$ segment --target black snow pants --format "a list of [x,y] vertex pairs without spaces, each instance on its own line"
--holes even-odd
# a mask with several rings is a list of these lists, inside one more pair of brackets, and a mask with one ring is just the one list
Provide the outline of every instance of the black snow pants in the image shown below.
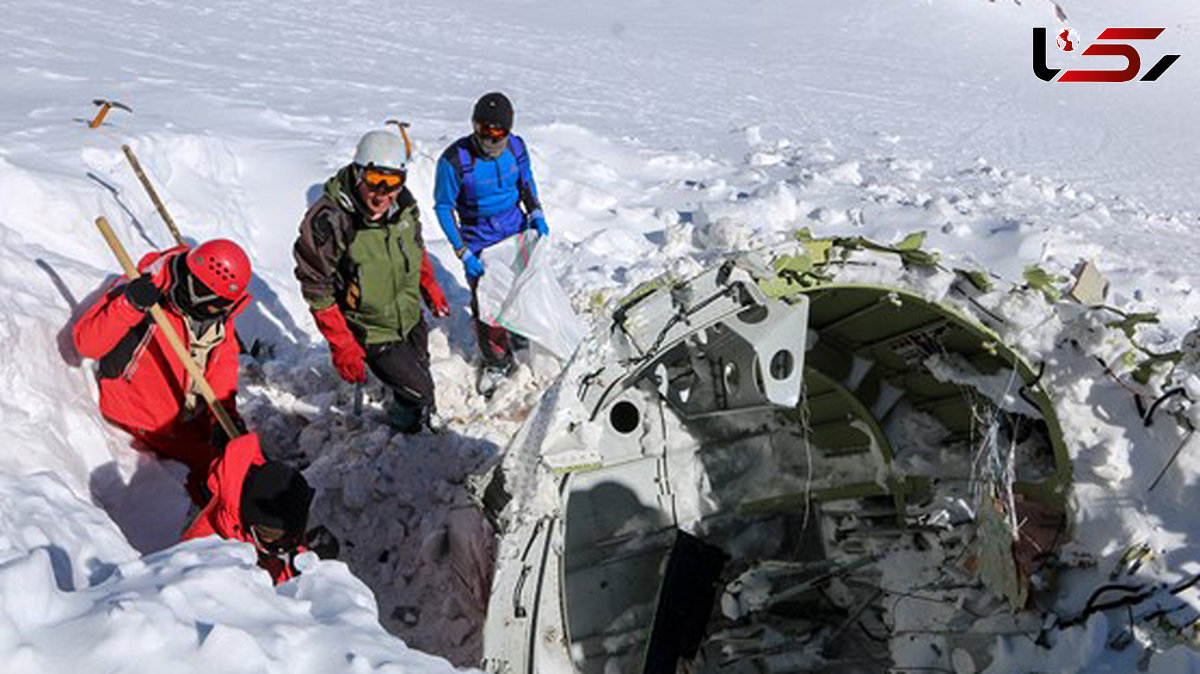
[[366,361],[372,372],[393,391],[398,403],[432,411],[435,402],[434,384],[430,370],[430,360],[428,350],[428,328],[423,318],[411,329],[406,337],[394,341],[368,345],[366,349]]

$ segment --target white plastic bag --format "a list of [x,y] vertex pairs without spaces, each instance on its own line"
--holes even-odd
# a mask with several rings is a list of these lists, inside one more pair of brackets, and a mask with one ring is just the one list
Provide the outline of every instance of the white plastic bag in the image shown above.
[[549,245],[540,245],[541,237],[531,228],[483,250],[480,256],[486,270],[477,287],[480,315],[484,322],[501,327],[535,342],[563,361],[568,359],[585,335],[584,325],[572,310],[569,299],[558,282],[545,256],[549,249]]

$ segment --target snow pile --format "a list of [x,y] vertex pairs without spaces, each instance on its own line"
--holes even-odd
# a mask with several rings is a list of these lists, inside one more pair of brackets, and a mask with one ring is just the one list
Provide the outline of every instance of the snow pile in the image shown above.
[[252,546],[206,538],[139,558],[103,511],[78,500],[62,481],[46,472],[19,478],[0,476],[0,648],[7,672],[102,671],[258,672],[262,671],[435,673],[456,671],[443,660],[416,653],[382,631],[371,592],[339,562],[322,562],[309,552],[298,561],[305,573],[299,579],[276,589],[258,567]]

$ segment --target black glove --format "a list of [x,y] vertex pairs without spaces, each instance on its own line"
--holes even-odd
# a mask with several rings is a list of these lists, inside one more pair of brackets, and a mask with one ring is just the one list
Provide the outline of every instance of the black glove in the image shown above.
[[[210,438],[210,444],[220,452],[223,453],[230,439],[222,425],[213,417],[213,427]],[[239,436],[248,433],[245,422],[239,417],[231,415],[231,419],[238,432]]]
[[326,560],[331,559],[336,559],[340,549],[340,545],[338,539],[323,525],[318,525],[306,533],[306,547],[317,554],[319,558]]
[[148,311],[150,307],[159,303],[162,299],[163,293],[154,283],[149,273],[145,273],[140,276],[126,283],[124,290],[125,298],[138,310],[144,312]]

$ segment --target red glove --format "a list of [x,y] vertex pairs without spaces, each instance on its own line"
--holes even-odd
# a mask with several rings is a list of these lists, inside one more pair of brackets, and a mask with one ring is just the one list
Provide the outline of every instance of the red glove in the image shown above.
[[333,364],[341,377],[346,381],[352,383],[362,383],[366,381],[365,362],[365,351],[355,338],[349,329],[342,313],[336,304],[332,304],[328,307],[312,312],[320,331],[329,342]]
[[433,267],[426,252],[423,257],[420,278],[420,289],[426,304],[434,317],[445,317],[450,315],[450,307],[441,289],[436,280]]

